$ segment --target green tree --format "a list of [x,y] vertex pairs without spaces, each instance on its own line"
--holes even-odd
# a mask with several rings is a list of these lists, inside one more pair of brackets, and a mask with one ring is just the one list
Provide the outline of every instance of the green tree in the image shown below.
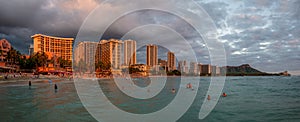
[[2,58],[3,54],[3,50],[0,50],[0,53],[1,61],[3,61],[3,56]]
[[180,76],[181,74],[181,72],[177,70],[175,70],[167,72],[167,75],[173,75]]
[[31,55],[29,59],[26,59],[24,69],[32,69],[36,68],[35,62],[34,61],[32,57]]
[[11,65],[18,65],[21,59],[21,53],[13,48],[11,48],[7,54],[6,57],[6,62]]
[[72,64],[71,61],[66,60],[61,57],[58,57],[56,63],[58,63],[61,68],[71,67]]
[[34,63],[36,68],[38,69],[38,67],[43,67],[43,70],[45,68],[48,63],[48,55],[46,53],[42,52],[39,52],[35,53],[32,57],[32,59]]
[[101,71],[104,70],[105,66],[103,62],[99,61],[99,62],[95,64],[96,71],[97,70]]
[[110,70],[111,68],[112,67],[110,61],[109,63],[105,63],[104,66],[104,70]]
[[141,72],[138,68],[134,68],[130,67],[129,70],[129,74]]

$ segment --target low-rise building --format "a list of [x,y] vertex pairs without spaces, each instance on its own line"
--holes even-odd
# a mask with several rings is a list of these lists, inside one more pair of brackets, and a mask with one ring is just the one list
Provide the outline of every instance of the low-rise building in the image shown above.
[[158,59],[158,63],[161,68],[165,70],[167,70],[167,61],[166,60]]
[[11,44],[9,43],[10,42],[5,39],[1,39],[0,42],[0,61],[3,62],[6,60],[6,57],[11,48]]
[[138,72],[134,72],[143,76],[147,76],[149,72],[149,68],[151,68],[147,65],[143,64],[133,64],[135,65],[131,65],[130,68],[138,69],[140,71]]

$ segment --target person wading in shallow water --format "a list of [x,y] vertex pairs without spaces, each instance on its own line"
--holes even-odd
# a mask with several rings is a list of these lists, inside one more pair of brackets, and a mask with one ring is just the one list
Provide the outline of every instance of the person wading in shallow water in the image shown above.
[[55,84],[54,86],[55,92],[57,92],[58,86]]
[[29,82],[28,86],[29,84],[29,89],[31,89],[31,86],[32,84],[30,80]]

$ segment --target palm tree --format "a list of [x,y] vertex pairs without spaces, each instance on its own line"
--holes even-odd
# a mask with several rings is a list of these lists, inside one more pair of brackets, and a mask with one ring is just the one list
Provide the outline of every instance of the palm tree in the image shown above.
[[46,53],[42,52],[38,52],[34,54],[33,57],[32,57],[37,69],[39,68],[37,67],[43,67],[44,70],[45,68],[45,67],[48,62],[48,55]]
[[14,55],[15,62],[13,63],[17,64],[21,64],[20,63],[22,57],[22,55],[19,51],[15,50],[15,57]]
[[12,55],[12,51],[10,49],[8,53],[7,51],[6,59],[6,62],[10,64],[11,63]]
[[96,70],[102,71],[104,68],[104,63],[100,61],[96,64],[95,65]]
[[59,57],[57,60],[58,63],[61,68],[71,67],[71,61],[63,59],[64,58]]
[[3,54],[3,50],[0,50],[0,53],[1,61],[3,61],[3,56],[2,58]]
[[17,54],[16,49],[15,51],[12,47],[7,54],[6,57],[7,62],[11,65],[15,63],[16,62],[16,58],[15,60]]
[[45,68],[48,63],[48,57],[46,53],[42,52],[40,58],[42,67],[43,67],[44,70]]
[[27,69],[32,69],[36,68],[36,66],[33,56],[29,56],[31,57],[29,59],[25,59],[25,61],[24,68]]

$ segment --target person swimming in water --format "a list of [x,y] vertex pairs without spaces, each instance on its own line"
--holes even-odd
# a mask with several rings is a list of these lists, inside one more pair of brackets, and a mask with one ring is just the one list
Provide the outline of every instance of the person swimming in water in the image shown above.
[[209,94],[207,97],[207,100],[210,100],[211,98]]
[[192,88],[192,84],[190,83],[188,83],[186,87],[187,88]]
[[224,97],[226,97],[227,95],[224,91],[222,95]]
[[175,88],[172,88],[171,92],[174,93],[176,92]]

